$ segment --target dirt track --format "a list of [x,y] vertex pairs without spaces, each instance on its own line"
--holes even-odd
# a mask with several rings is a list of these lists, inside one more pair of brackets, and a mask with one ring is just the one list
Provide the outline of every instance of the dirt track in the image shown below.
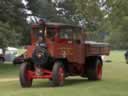
[[15,81],[20,80],[17,78],[2,78],[4,79],[0,79],[0,82],[4,82]]

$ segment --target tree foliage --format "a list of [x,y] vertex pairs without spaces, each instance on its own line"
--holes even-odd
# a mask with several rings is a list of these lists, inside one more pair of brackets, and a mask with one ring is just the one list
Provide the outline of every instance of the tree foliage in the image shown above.
[[25,0],[28,2],[27,7],[27,9],[32,11],[32,15],[42,18],[43,18],[49,21],[58,21],[59,22],[60,21],[60,17],[57,15],[57,11],[55,5],[54,7],[54,2],[53,4],[51,0]]
[[[18,43],[17,41],[23,40],[22,39],[26,36],[23,36],[24,32],[26,32],[27,26],[26,18],[26,14],[24,10],[25,8],[25,7],[21,1],[22,0],[0,0],[0,24],[1,22],[0,30],[1,28],[0,33],[1,33],[0,36],[1,43],[0,45],[1,47],[5,47],[5,44],[7,47],[7,45],[9,46],[13,44],[14,43],[18,45],[22,43],[22,41]],[[18,38],[16,37],[19,36]],[[7,26],[7,30],[6,28]]]
[[128,20],[128,10],[127,12],[128,6],[128,0],[75,0],[75,2],[77,9],[77,14],[79,14],[84,18],[86,23],[86,27],[87,31],[92,31],[97,33],[102,32],[109,32],[109,37],[108,35],[107,41],[108,39],[110,43],[111,42],[112,47],[117,48],[128,48],[128,42],[127,44],[128,38]]
[[[113,44],[114,48],[127,48],[128,46],[128,42],[127,44],[128,38],[128,11],[127,12],[128,6],[128,0],[24,0],[28,2],[27,3],[26,7],[22,2],[22,0],[0,0],[0,40],[1,44],[0,47],[4,47],[9,45],[22,44],[29,44],[30,26],[26,20],[28,16],[27,11],[25,10],[30,10],[32,14],[32,15],[43,18],[47,19],[49,21],[58,22],[62,22],[74,24],[80,24],[85,26],[86,32],[93,32],[90,34],[94,34],[93,38],[97,38],[95,39],[100,40],[102,39],[107,40]],[[107,38],[103,38],[105,33],[107,33]],[[18,39],[15,38],[19,37],[18,38]]]
[[0,40],[1,44],[0,42],[0,49],[1,47],[3,49],[3,54],[5,49],[6,49],[6,47],[10,46],[14,46],[18,44],[20,39],[16,39],[21,37],[19,36],[18,32],[17,34],[15,30],[11,28],[11,27],[8,23],[4,23],[0,22]]
[[128,6],[127,7],[128,3],[128,0],[108,0],[107,3],[109,8],[111,8],[111,11],[109,15],[109,20],[111,23],[111,27],[112,27],[110,35],[109,39],[110,37],[110,42],[112,43],[115,48],[126,49],[128,48],[128,42],[127,44],[128,40],[128,26],[127,28],[128,24],[128,10],[127,12]]

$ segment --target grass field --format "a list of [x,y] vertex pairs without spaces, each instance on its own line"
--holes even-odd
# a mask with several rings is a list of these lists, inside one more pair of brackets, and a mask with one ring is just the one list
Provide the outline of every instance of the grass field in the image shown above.
[[[0,96],[67,96],[65,95],[70,96],[128,96],[128,66],[126,63],[125,65],[124,55],[124,51],[112,51],[110,56],[106,59],[113,61],[111,62],[105,62],[104,64],[103,71],[103,80],[101,81],[97,81],[93,82],[89,81],[86,79],[78,77],[71,77],[66,80],[65,85],[64,87],[50,87],[48,80],[35,80],[32,88],[24,88],[26,89],[21,88],[19,82],[17,81],[0,81]],[[18,66],[16,67],[12,65],[7,64],[5,65],[0,65],[0,79],[5,78],[17,78],[18,76]]]
[[0,64],[0,79],[5,78],[16,78],[18,75],[19,69],[18,71],[19,67],[17,66],[15,66],[11,64]]

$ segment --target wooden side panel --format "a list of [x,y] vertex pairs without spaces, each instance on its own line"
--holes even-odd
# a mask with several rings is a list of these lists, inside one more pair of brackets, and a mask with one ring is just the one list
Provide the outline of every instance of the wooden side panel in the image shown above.
[[82,45],[73,44],[71,43],[72,44],[62,43],[64,44],[60,43],[62,44],[56,43],[52,43],[54,44],[48,44],[48,49],[52,57],[59,58],[67,58],[69,62],[73,63],[84,64],[85,62],[85,45],[84,44]]
[[87,56],[101,55],[109,55],[110,50],[110,46],[98,45],[99,46],[91,44],[86,44],[86,52]]

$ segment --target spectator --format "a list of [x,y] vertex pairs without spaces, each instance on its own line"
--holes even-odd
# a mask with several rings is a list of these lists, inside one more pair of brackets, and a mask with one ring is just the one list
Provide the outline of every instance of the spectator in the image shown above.
[[128,63],[128,49],[125,53],[125,58],[127,65]]

